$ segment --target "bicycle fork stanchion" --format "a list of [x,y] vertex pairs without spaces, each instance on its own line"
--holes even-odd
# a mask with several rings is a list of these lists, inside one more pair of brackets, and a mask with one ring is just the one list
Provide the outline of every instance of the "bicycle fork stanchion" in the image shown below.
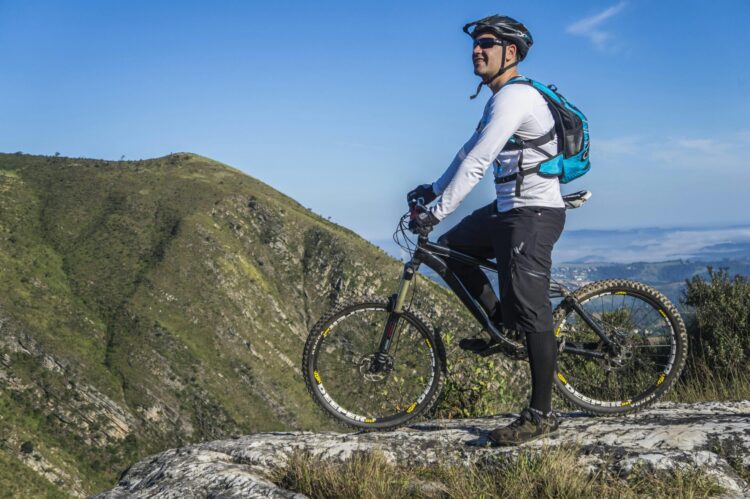
[[416,271],[415,265],[412,261],[405,263],[403,274],[399,286],[392,312],[399,314],[403,311],[403,306],[407,296]]
[[407,262],[404,267],[404,271],[399,286],[397,294],[392,297],[390,304],[391,310],[384,329],[376,357],[376,363],[372,366],[375,371],[380,370],[387,362],[387,356],[392,339],[396,331],[399,319],[404,307],[404,304],[414,278],[419,263]]

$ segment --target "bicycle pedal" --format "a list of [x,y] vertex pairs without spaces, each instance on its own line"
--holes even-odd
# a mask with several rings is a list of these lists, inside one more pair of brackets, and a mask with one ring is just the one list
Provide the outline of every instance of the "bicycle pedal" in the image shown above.
[[499,352],[504,351],[503,346],[501,343],[490,340],[491,341],[479,338],[466,338],[459,341],[459,348],[466,351],[482,356],[488,356]]
[[459,341],[458,345],[460,349],[471,352],[475,352],[480,351],[486,348],[488,344],[487,340],[479,338],[464,338]]
[[487,357],[495,354],[500,353],[507,355],[509,354],[508,350],[506,346],[498,342],[490,342],[488,346],[483,350],[476,353],[481,357]]

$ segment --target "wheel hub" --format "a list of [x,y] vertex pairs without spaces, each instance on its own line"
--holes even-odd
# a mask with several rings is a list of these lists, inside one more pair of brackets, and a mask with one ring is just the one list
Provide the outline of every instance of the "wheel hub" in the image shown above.
[[394,365],[393,357],[388,354],[374,353],[361,359],[359,363],[359,369],[361,374],[367,381],[374,382],[382,381],[393,369]]
[[613,340],[615,353],[610,355],[606,361],[606,369],[621,369],[632,359],[633,355],[632,347],[629,343],[625,334],[619,330],[614,330],[610,338]]

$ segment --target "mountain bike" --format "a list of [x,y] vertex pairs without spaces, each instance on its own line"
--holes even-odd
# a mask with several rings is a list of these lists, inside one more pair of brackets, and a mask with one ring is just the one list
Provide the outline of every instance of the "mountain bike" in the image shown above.
[[[411,257],[405,264],[397,292],[388,298],[362,298],[343,301],[333,306],[311,329],[303,352],[302,371],[308,390],[317,404],[338,422],[361,430],[391,430],[427,413],[438,400],[446,374],[446,349],[441,337],[423,314],[411,308],[407,301],[420,265],[425,265],[440,276],[491,338],[491,346],[479,354],[486,355],[502,354],[514,359],[527,358],[522,336],[493,322],[445,262],[450,258],[492,273],[498,272],[494,262],[464,254],[431,241],[421,234],[416,243],[409,240],[406,230],[410,212],[401,217],[394,239],[400,234]],[[549,299],[560,300],[553,313],[554,332],[559,351],[553,386],[565,402],[592,415],[616,415],[634,412],[654,402],[676,382],[685,364],[687,353],[687,335],[685,325],[676,308],[663,294],[648,285],[630,280],[612,279],[594,282],[573,291],[551,278]],[[564,196],[567,208],[577,208],[591,196],[587,190]]]

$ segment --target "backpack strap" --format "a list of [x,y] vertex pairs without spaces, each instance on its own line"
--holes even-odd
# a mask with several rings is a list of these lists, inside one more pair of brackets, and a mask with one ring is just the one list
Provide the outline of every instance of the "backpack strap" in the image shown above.
[[[518,136],[514,134],[502,150],[520,150],[517,167],[519,172],[509,175],[495,178],[495,183],[499,184],[516,180],[515,193],[516,197],[520,197],[522,183],[525,176],[539,172],[540,164],[528,169],[523,169],[523,163],[524,149],[530,148],[544,155],[549,159],[555,156],[542,149],[541,146],[553,140],[555,136],[562,137],[558,129],[559,116],[556,115],[546,97],[542,94],[547,102],[553,117],[554,125],[548,132],[539,137],[532,139],[522,139]],[[504,84],[503,86],[511,84],[526,84],[534,87],[533,83],[530,79],[523,77],[515,77]],[[560,141],[558,137],[558,150]]]
[[521,150],[528,147],[533,149],[545,155],[549,158],[554,156],[540,148],[540,146],[554,140],[556,133],[556,127],[553,126],[548,132],[541,136],[533,139],[522,139],[516,135],[513,135],[510,140],[502,150]]
[[[516,84],[526,84],[536,89],[546,102],[553,118],[554,126],[547,134],[535,139],[529,139],[524,142],[515,135],[511,137],[511,140],[524,143],[539,152],[544,154],[549,158],[553,157],[538,147],[549,141],[553,140],[556,131],[558,139],[558,154],[562,153],[563,149],[563,140],[560,139],[565,136],[562,124],[562,120],[559,112],[549,96],[542,91],[535,85],[535,81],[523,76],[519,76],[511,79],[503,85]],[[506,146],[507,150],[515,150],[519,149],[510,142]],[[554,93],[558,89],[553,85],[548,86]]]
[[525,176],[539,172],[539,164],[537,166],[523,170],[519,169],[519,172],[511,174],[506,176],[494,178],[496,184],[506,183],[512,181],[516,181],[515,195],[520,198],[520,191],[523,179]]
[[543,154],[550,160],[554,155],[543,150],[540,146],[549,142],[554,139],[556,132],[554,125],[548,132],[541,136],[533,139],[522,139],[516,135],[512,136],[510,141],[506,145],[503,150],[516,150],[520,151],[518,161],[518,173],[513,174],[501,177],[496,177],[495,184],[505,183],[516,179],[516,184],[515,193],[516,197],[520,197],[521,187],[523,180],[525,176],[539,172],[539,164],[532,168],[524,169],[523,164],[524,149],[529,148],[533,149]]

